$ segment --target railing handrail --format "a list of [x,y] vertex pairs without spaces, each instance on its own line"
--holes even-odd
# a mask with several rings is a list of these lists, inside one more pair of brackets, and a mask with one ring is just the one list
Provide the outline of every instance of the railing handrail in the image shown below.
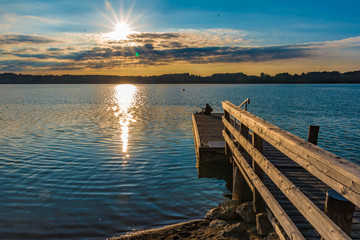
[[245,109],[247,112],[247,105],[250,104],[250,99],[248,98],[244,100],[239,106],[239,107],[243,107],[241,106],[245,105]]
[[225,111],[227,111],[239,121],[287,156],[332,188],[359,207],[360,207],[360,166],[323,149],[304,140],[256,116],[227,101],[223,101],[222,104]]
[[[242,174],[246,173],[247,176],[244,176],[253,192],[255,187],[264,199],[267,204],[273,213],[278,219],[279,223],[283,226],[285,232],[293,239],[301,239],[301,240],[305,239],[299,230],[291,219],[276,200],[269,190],[266,187],[263,182],[259,179],[254,171],[243,156],[234,143],[230,138],[224,130],[223,135],[226,142],[227,142],[230,149],[235,158],[234,160]],[[249,181],[252,181],[250,186]]]
[[[346,198],[358,206],[360,206],[360,166],[359,166],[316,146],[272,124],[267,122],[256,116],[225,100],[222,104],[226,117],[231,115],[258,136],[276,148],[333,189],[339,192]],[[254,148],[248,140],[243,136],[239,132],[225,117],[223,120],[226,131],[222,132],[229,148],[232,143],[231,136],[235,138],[279,188],[299,210],[322,236],[332,239],[334,236],[343,239],[351,239],[335,224],[293,184],[258,151]],[[317,221],[321,221],[320,225]],[[312,217],[313,214],[316,218]]]

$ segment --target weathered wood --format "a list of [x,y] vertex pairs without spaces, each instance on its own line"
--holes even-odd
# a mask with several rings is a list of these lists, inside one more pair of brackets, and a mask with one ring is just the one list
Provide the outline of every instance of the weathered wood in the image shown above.
[[[222,114],[216,113],[211,115],[197,114],[192,114],[192,126],[194,138],[196,157],[199,166],[204,166],[203,162],[212,162],[210,163],[219,162],[228,162],[229,158],[224,155],[225,149],[225,143],[222,134],[223,127],[222,120]],[[198,168],[198,172],[200,171]]]
[[[237,200],[241,202],[242,201],[242,197],[244,193],[245,189],[245,186],[244,181],[246,181],[245,177],[242,173],[241,175],[240,171],[237,166],[234,162],[233,169],[234,167],[233,174],[233,187],[232,200]],[[249,129],[245,126],[244,125],[240,125],[240,130],[241,134],[245,137],[248,137],[249,133]],[[225,128],[225,133],[227,130],[228,135],[230,135],[228,129]],[[228,122],[230,122],[230,114],[228,117]],[[224,118],[226,119],[226,113]],[[234,128],[236,127],[234,126],[233,126]]]
[[228,112],[262,138],[278,149],[287,156],[292,159],[322,181],[351,201],[356,205],[360,207],[360,166],[359,166],[320,148],[271,124],[240,108],[227,101],[222,102],[224,110]]
[[240,124],[240,132],[247,140],[249,136],[249,129],[246,125],[242,124]]
[[[255,191],[253,191],[253,195],[254,203],[253,205],[255,213],[263,213],[265,210],[265,203],[258,191],[255,188]],[[252,135],[252,143],[255,148],[260,152],[263,153],[263,140],[255,133],[253,134]],[[263,181],[263,171],[261,168],[254,159],[252,159],[252,163],[255,174],[258,176],[261,181]]]
[[[242,177],[243,175],[244,179],[249,187],[252,193],[253,191],[254,193],[254,189],[255,189],[252,182],[251,181],[245,172],[242,168],[241,166],[237,165],[236,165],[238,170],[240,171]],[[230,161],[234,164],[236,164],[233,160]],[[234,158],[234,156],[232,156],[232,160]],[[243,201],[243,198],[242,199]]]
[[245,178],[244,177],[241,173],[238,167],[234,162],[233,165],[233,187],[232,196],[232,200],[237,200],[241,202],[242,200],[244,185]]
[[355,205],[344,198],[339,194],[333,190],[331,190],[327,192],[326,197],[325,208],[325,212],[329,217],[331,219],[346,233],[350,236],[353,217],[353,216],[355,209]]
[[[335,224],[309,199],[270,162],[245,138],[224,118],[223,119],[224,125],[247,152],[259,165],[269,177],[285,195],[303,215],[314,227],[319,233],[327,239],[350,239],[348,235],[345,233]],[[230,146],[230,139],[223,136],[228,145]]]
[[285,212],[281,206],[259,178],[255,173],[251,166],[248,164],[246,160],[240,152],[227,134],[223,130],[223,135],[225,140],[229,145],[234,156],[235,156],[235,160],[236,164],[241,166],[244,170],[253,184],[259,192],[276,218],[290,239],[305,239],[301,233],[293,222]]
[[282,226],[279,226],[278,222],[275,217],[271,211],[267,211],[267,215],[270,222],[273,226],[274,229],[278,236],[280,240],[287,240],[286,235],[286,234],[281,227]]
[[[294,184],[322,211],[324,211],[326,193],[330,188],[324,183],[320,181],[304,168],[292,160],[266,141],[263,141],[263,155]],[[271,181],[267,175],[264,175],[263,182],[268,189],[295,224],[306,239],[315,239],[319,240],[320,236],[312,226],[294,206],[278,187]],[[217,136],[224,130],[224,126],[221,120],[221,116],[219,116],[220,121],[212,123],[212,119],[202,118],[203,117],[209,117],[202,115],[195,115],[199,129],[201,138],[201,151],[210,152],[211,148],[207,147],[207,139],[212,139]],[[351,230],[351,238],[356,239],[360,239],[360,209],[357,209],[355,213]],[[252,181],[247,175],[245,171],[237,164],[238,168],[245,180],[246,185],[250,185],[251,191],[254,192],[254,187],[251,182]],[[241,122],[236,120],[234,116],[230,115],[230,122],[232,126],[236,122],[235,127],[237,131],[240,131],[240,126]],[[250,167],[251,163],[251,157],[243,150],[241,150],[241,153],[245,158]],[[230,133],[231,139],[237,148],[243,149],[239,143]],[[253,129],[250,130],[248,141],[253,143]],[[245,197],[252,197],[250,189],[246,189]],[[279,222],[275,221],[281,229],[275,228],[276,232],[281,231],[285,234]],[[229,175],[231,181],[232,174]],[[223,139],[222,134],[220,134],[222,139]],[[225,161],[228,162],[229,158]]]
[[307,141],[316,145],[317,145],[318,139],[319,128],[320,128],[319,126],[309,125],[309,127]]
[[[225,109],[224,112],[224,116],[223,116],[226,120],[230,122],[230,116],[229,111],[228,113]],[[229,156],[232,154],[229,152],[229,148],[226,142],[225,143],[225,153],[228,157]],[[227,132],[228,136],[230,134],[228,130],[225,128],[223,129]]]
[[193,115],[192,113],[192,122],[193,134],[195,146],[196,151],[198,151],[198,149],[201,145],[200,139],[199,132],[197,124],[195,117],[194,113]]

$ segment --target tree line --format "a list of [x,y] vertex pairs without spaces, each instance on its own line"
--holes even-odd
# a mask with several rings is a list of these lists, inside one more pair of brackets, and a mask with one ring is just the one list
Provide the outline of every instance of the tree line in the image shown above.
[[203,76],[186,73],[176,74],[166,74],[154,76],[126,76],[104,75],[71,75],[67,74],[63,75],[35,75],[27,74],[5,73],[0,74],[0,84],[119,84],[123,83],[138,84],[212,84],[277,84],[305,84],[312,83],[316,84],[327,83],[360,83],[360,71],[354,71],[342,73],[336,71],[328,72],[325,71],[321,72],[311,72],[299,74],[280,73],[273,76],[263,73],[259,76],[247,75],[243,73],[226,73],[214,74],[210,76]]

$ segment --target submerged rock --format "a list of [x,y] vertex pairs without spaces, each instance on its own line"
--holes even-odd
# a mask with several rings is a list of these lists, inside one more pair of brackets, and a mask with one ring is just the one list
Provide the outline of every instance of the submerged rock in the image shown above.
[[246,203],[242,203],[236,210],[237,214],[239,214],[244,221],[248,223],[253,223],[256,221],[256,217],[255,213],[253,209],[253,202],[244,202]]

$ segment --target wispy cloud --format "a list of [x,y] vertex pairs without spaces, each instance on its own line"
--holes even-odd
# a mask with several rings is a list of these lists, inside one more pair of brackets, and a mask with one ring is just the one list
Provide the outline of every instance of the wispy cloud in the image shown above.
[[19,44],[23,43],[30,44],[43,44],[57,43],[61,42],[57,40],[52,38],[41,36],[32,35],[16,34],[3,34],[5,35],[0,35],[0,44]]

